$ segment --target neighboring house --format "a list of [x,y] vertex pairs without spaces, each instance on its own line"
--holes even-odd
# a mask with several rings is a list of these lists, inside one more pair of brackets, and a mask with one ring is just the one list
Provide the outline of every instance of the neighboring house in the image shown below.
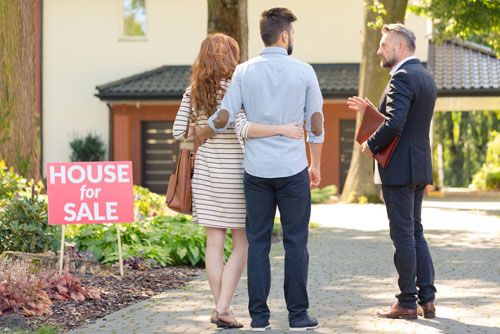
[[[196,57],[201,40],[206,36],[207,0],[138,0],[139,8],[131,8],[131,0],[43,0],[43,162],[68,161],[69,143],[75,134],[85,134],[91,131],[100,135],[108,146],[109,160],[133,160],[134,182],[161,193],[165,190],[166,182],[175,164],[178,145],[172,138],[170,130],[183,92],[188,83],[190,65]],[[249,57],[257,55],[263,46],[259,35],[258,22],[262,10],[276,6],[287,6],[297,15],[294,56],[312,64],[316,71],[325,100],[324,108],[326,135],[322,162],[323,185],[330,184],[343,185],[349,164],[354,135],[355,115],[345,106],[345,98],[357,92],[363,18],[363,1],[322,0],[302,1],[248,0]],[[405,22],[417,34],[417,55],[435,74],[440,92],[437,109],[453,110],[491,109],[491,105],[499,104],[500,61],[487,50],[473,45],[448,44],[441,46],[429,44],[427,38],[427,23],[425,19],[409,15]]]

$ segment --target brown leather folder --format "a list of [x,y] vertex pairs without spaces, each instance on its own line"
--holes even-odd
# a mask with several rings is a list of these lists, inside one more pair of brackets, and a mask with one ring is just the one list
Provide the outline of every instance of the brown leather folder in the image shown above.
[[[360,144],[364,142],[382,125],[387,118],[377,110],[370,105],[367,105],[363,117],[362,121],[357,133],[356,137],[356,141]],[[400,134],[398,134],[384,149],[374,155],[374,159],[384,168],[386,168],[397,146],[400,139]]]

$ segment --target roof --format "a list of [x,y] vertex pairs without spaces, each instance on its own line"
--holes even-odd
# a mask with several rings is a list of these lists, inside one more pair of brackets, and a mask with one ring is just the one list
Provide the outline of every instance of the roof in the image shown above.
[[[128,77],[102,85],[96,87],[98,91],[97,97],[103,100],[142,100],[177,99],[181,97],[185,89],[188,85],[191,68],[190,66],[178,66],[162,66],[155,69]],[[323,95],[329,97],[344,97],[351,96],[357,92],[358,80],[359,64],[311,64],[316,72]]]
[[141,73],[115,81],[102,85],[96,87],[99,93],[95,95],[104,100],[117,100],[128,99],[132,100],[177,99],[181,96],[188,85],[191,68],[190,66],[162,66],[155,69]]
[[439,91],[439,96],[464,96],[491,95],[500,96],[500,60],[491,49],[474,43],[454,41],[441,44],[429,43],[428,70],[432,73]]
[[[438,89],[439,96],[500,96],[500,61],[490,49],[473,43],[447,42],[441,45],[430,43],[427,67],[434,76]],[[96,87],[98,91],[97,97],[105,101],[122,100],[162,100],[179,99],[189,83],[190,66],[184,65],[164,66],[102,85]],[[357,94],[359,71],[359,63],[330,63],[328,64],[312,64],[317,76],[324,97],[331,98],[343,98]]]

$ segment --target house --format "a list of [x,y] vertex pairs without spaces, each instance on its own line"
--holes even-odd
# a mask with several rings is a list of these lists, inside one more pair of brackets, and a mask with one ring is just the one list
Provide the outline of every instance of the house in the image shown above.
[[[163,192],[169,175],[174,167],[178,145],[171,137],[170,130],[183,92],[188,83],[190,66],[197,54],[201,40],[206,36],[207,2],[203,0],[178,1],[172,0],[145,0],[133,2],[129,0],[43,0],[43,162],[68,161],[69,143],[74,135],[94,132],[100,135],[108,147],[108,158],[112,160],[132,160],[134,170],[134,183],[148,187],[157,192]],[[364,1],[318,0],[304,1],[248,0],[249,57],[257,55],[263,46],[259,35],[258,22],[260,13],[265,9],[277,6],[287,6],[297,15],[294,56],[312,64],[317,74],[325,100],[324,108],[326,135],[322,164],[323,184],[343,185],[349,165],[354,136],[355,116],[345,105],[345,99],[357,92],[363,18]],[[467,110],[480,109],[484,106],[500,105],[500,61],[488,50],[476,45],[451,43],[440,46],[428,42],[428,23],[426,19],[409,14],[405,22],[417,35],[417,55],[435,75],[439,88],[438,110]]]

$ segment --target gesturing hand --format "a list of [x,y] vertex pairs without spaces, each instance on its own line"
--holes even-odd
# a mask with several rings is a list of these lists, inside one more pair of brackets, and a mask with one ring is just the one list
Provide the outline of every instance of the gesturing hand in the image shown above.
[[353,96],[353,97],[348,98],[347,102],[348,108],[357,112],[361,113],[362,116],[368,104],[369,105],[376,109],[374,105],[369,99],[365,98],[364,99],[357,96]]
[[290,124],[282,125],[281,128],[281,135],[291,139],[300,139],[304,137],[304,132],[303,128],[300,124],[296,123],[288,123]]

